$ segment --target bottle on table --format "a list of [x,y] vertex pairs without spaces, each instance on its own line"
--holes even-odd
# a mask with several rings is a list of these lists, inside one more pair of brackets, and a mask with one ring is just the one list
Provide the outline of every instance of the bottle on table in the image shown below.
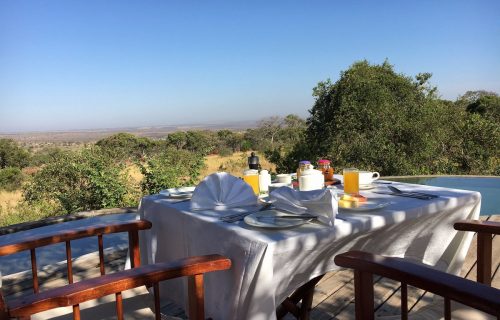
[[259,157],[255,155],[255,152],[251,152],[251,156],[249,157],[248,158],[248,163],[249,169],[259,170]]
[[271,183],[271,176],[268,171],[269,170],[261,170],[259,176],[259,189],[261,193],[267,193],[269,190],[269,186]]

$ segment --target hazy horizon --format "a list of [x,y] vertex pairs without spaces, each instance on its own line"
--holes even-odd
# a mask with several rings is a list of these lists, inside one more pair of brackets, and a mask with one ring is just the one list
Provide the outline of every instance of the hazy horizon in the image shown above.
[[0,4],[0,132],[42,132],[166,126],[251,121],[275,115],[297,114],[305,118],[313,104],[312,89],[318,82],[331,78],[333,82],[355,61],[366,59],[372,63],[381,63],[387,58],[397,71],[412,77],[421,72],[432,72],[431,84],[437,86],[442,98],[453,100],[468,90],[500,91],[500,2],[492,0],[468,1],[427,1],[402,3],[394,0],[379,2],[341,2],[323,1],[290,3],[286,1],[241,3],[224,1],[202,2],[170,2],[161,1],[135,2],[87,0],[70,2],[55,0],[30,2],[8,1]]

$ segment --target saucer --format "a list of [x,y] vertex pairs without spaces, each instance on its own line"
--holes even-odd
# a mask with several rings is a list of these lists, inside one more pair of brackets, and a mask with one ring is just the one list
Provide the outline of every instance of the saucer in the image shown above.
[[361,183],[359,186],[359,190],[370,190],[376,187],[377,186],[373,184],[369,184],[361,185]]

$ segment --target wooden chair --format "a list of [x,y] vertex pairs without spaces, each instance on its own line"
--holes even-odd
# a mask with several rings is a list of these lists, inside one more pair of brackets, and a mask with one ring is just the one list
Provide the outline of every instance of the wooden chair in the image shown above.
[[[408,319],[407,284],[436,294],[444,298],[444,319],[452,319],[452,310],[455,310],[457,314],[467,312],[468,315],[459,319],[486,319],[489,314],[500,320],[500,289],[491,288],[492,234],[500,235],[500,223],[488,221],[459,221],[453,225],[457,230],[477,232],[478,247],[477,252],[477,282],[465,279],[399,258],[391,258],[359,251],[352,251],[335,256],[335,264],[344,267],[354,269],[355,293],[355,311],[357,320],[374,319],[374,298],[373,275],[378,275],[401,282],[401,319]],[[465,306],[475,309],[473,315]]]
[[[138,240],[138,230],[151,229],[151,222],[143,220],[132,220],[105,224],[99,223],[57,232],[27,238],[0,246],[0,256],[8,255],[23,251],[30,250],[31,258],[33,285],[33,293],[6,303],[0,287],[0,320],[15,318],[22,319],[29,319],[34,314],[56,308],[73,306],[73,319],[80,319],[80,303],[114,294],[116,301],[116,313],[119,320],[124,318],[122,292],[136,288],[153,287],[155,319],[161,319],[158,282],[179,277],[188,277],[189,305],[189,319],[204,319],[204,307],[203,274],[209,272],[230,269],[231,261],[224,257],[217,255],[200,256],[187,258],[171,262],[140,266],[140,256]],[[36,255],[36,248],[66,242],[66,249],[68,284],[64,286],[43,291],[39,289]],[[97,235],[99,250],[99,264],[101,276],[74,283],[70,241]],[[132,269],[105,274],[103,242],[103,235],[128,231],[130,257]],[[145,317],[141,314],[139,318]]]

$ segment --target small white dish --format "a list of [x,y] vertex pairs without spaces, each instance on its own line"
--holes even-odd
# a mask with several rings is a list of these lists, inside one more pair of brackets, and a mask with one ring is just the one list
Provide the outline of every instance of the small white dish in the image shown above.
[[280,211],[274,210],[266,210],[247,215],[244,219],[245,223],[251,226],[263,228],[276,229],[282,229],[294,227],[302,225],[307,223],[313,219],[301,219],[279,218],[280,215],[292,215],[289,213],[285,213]]
[[188,198],[192,196],[195,189],[195,187],[182,187],[178,188],[171,188],[164,190],[160,191],[159,194],[162,195],[166,196],[170,198]]
[[361,212],[368,211],[372,211],[384,208],[393,203],[389,202],[382,202],[378,201],[368,200],[367,202],[363,203],[362,203],[357,207],[350,208],[346,208],[339,206],[339,210],[342,211]]

